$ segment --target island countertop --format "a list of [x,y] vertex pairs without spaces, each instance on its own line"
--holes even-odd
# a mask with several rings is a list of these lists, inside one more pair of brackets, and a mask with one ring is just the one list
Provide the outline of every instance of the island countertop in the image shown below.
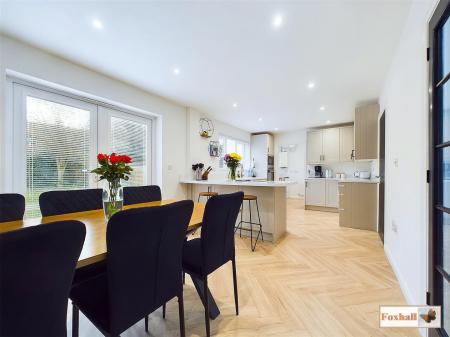
[[235,186],[258,187],[271,187],[275,188],[284,187],[293,184],[297,183],[293,181],[266,181],[244,180],[237,180],[233,181],[229,180],[201,180],[183,179],[179,182],[185,184],[208,185],[212,185]]

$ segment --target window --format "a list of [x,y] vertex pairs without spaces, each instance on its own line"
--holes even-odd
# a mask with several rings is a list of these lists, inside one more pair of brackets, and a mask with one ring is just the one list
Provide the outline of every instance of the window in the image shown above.
[[450,13],[450,0],[441,0],[430,22],[429,38],[430,44],[430,54],[431,58],[429,63],[430,81],[430,112],[431,116],[430,135],[430,225],[429,230],[431,237],[429,252],[431,258],[430,262],[429,279],[432,304],[442,305],[442,324],[436,335],[436,331],[431,331],[431,335],[450,336],[450,330],[450,129],[449,125],[450,111]]
[[242,163],[245,169],[249,169],[251,164],[250,153],[250,143],[232,138],[227,136],[221,135],[219,138],[219,143],[222,149],[221,154],[220,167],[224,167],[223,156],[228,153],[235,152],[242,156]]
[[143,185],[151,183],[151,119],[142,117],[53,93],[19,84],[14,84],[14,113],[15,117],[14,144],[14,176],[13,189],[26,197],[26,217],[40,217],[39,197],[42,192],[53,190],[63,190],[102,187],[102,183],[98,183],[96,177],[89,172],[96,167],[96,153],[102,152],[128,153],[133,159],[133,175],[126,185]]

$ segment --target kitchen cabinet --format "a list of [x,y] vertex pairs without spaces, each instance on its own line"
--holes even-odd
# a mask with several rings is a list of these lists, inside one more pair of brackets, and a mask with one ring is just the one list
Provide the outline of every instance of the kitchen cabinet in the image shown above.
[[269,134],[257,134],[251,136],[251,158],[254,159],[255,166],[257,177],[267,177],[269,168],[268,163],[268,156],[272,156],[274,151],[273,146],[273,136]]
[[369,160],[378,158],[378,121],[379,107],[378,103],[367,105],[355,108],[354,128],[355,126],[355,160]]
[[314,164],[318,164],[322,162],[322,157],[323,139],[322,130],[316,130],[312,131],[307,132],[307,163]]
[[352,161],[353,145],[353,126],[347,126],[345,127],[341,127],[321,129],[308,131],[307,136],[307,164],[322,164],[339,162],[344,161]]
[[308,209],[308,206],[319,207],[325,211],[332,209],[337,209],[339,204],[338,191],[338,181],[321,178],[314,178],[305,180],[305,208]]
[[279,156],[278,161],[280,169],[281,168],[287,168],[288,166],[288,152],[284,151],[280,151],[282,152],[279,152]]
[[340,132],[340,128],[329,128],[321,130],[323,131],[322,160],[325,162],[339,162]]
[[344,127],[339,127],[339,162],[346,162],[353,161],[354,157],[354,126],[348,126]]
[[377,203],[378,185],[374,183],[359,183],[339,182],[339,220],[340,226],[376,231],[377,229]]
[[326,180],[326,199],[325,206],[327,207],[338,208],[339,204],[338,191],[338,181],[336,180]]
[[305,181],[305,205],[318,206],[325,207],[326,201],[326,183],[325,179],[316,178],[318,179],[311,179]]

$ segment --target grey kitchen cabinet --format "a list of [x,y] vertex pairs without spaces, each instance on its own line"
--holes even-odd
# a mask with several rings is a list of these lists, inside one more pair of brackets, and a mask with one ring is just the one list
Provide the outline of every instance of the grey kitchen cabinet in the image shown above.
[[355,119],[354,123],[355,131],[355,160],[370,160],[378,158],[378,124],[379,104],[377,103],[361,106],[355,109]]
[[339,162],[349,162],[354,160],[354,127],[352,126],[339,127]]
[[326,180],[326,199],[325,206],[327,207],[338,208],[339,204],[338,189],[338,181],[336,180]]
[[378,199],[378,184],[374,183],[344,182],[339,182],[339,220],[340,226],[376,231],[377,229],[377,217],[378,207],[377,203]]
[[318,164],[322,162],[323,135],[321,130],[312,130],[314,131],[309,131],[307,134],[307,163],[312,164]]
[[326,183],[325,179],[316,178],[318,179],[310,179],[305,181],[305,205],[318,206],[324,207],[326,203]]

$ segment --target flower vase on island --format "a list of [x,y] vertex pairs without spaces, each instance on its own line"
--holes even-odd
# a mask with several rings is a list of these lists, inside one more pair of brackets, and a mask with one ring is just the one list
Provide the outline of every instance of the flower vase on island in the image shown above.
[[110,219],[112,215],[123,209],[123,188],[121,184],[121,180],[128,181],[132,170],[133,170],[129,164],[132,162],[132,158],[127,155],[117,155],[116,153],[112,153],[109,155],[100,153],[97,157],[99,167],[98,167],[90,172],[99,175],[99,181],[105,180],[106,181],[104,186],[102,195],[104,212],[106,219]]
[[224,160],[226,164],[229,169],[229,179],[233,181],[236,180],[236,170],[239,165],[242,158],[238,153],[234,152],[231,153],[224,156]]

